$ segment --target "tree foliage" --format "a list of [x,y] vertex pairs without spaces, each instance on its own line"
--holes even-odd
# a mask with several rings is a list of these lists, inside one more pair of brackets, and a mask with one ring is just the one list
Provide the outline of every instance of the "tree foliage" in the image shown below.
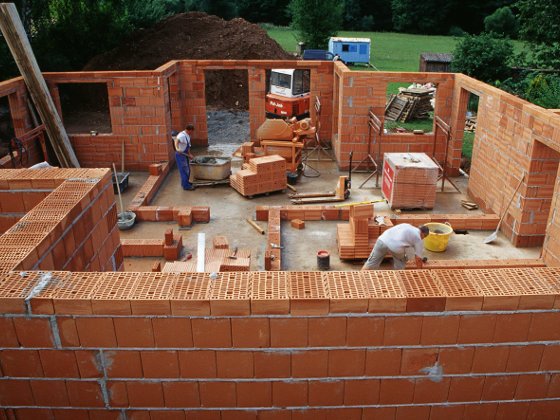
[[505,6],[496,10],[496,11],[484,19],[484,23],[485,31],[489,33],[493,33],[499,36],[508,36],[512,38],[516,38],[519,30],[519,22],[509,6]]
[[399,32],[421,33],[423,34],[436,33],[440,34],[447,33],[449,28],[448,17],[450,11],[453,3],[448,0],[427,0],[420,2],[413,0],[392,0],[392,16],[394,29]]
[[298,33],[299,40],[305,42],[307,49],[326,49],[328,44],[328,40],[331,36],[335,36],[340,29],[342,24],[343,3],[336,0],[291,0],[289,7],[291,13],[292,19],[291,23]]
[[513,56],[513,45],[508,39],[494,39],[490,34],[484,33],[476,36],[469,35],[465,36],[457,45],[453,53],[453,59],[451,65],[453,71],[464,73],[477,79],[483,81],[490,83],[507,78],[510,72],[509,64]]
[[560,69],[560,1],[556,0],[519,0],[516,4],[519,11],[518,15],[520,23],[520,38],[528,42],[531,46],[533,57],[531,65],[539,68],[546,67]]
[[289,0],[236,0],[238,15],[251,23],[271,23],[278,26],[288,26],[290,22],[290,18],[288,14],[288,8]]

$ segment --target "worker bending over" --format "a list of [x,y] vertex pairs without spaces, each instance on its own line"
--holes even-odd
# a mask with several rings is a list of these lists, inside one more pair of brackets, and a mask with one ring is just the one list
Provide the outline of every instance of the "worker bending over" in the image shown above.
[[195,188],[190,183],[190,166],[189,159],[193,159],[195,157],[190,153],[191,143],[191,136],[194,131],[194,126],[189,123],[184,131],[181,131],[174,140],[175,148],[175,155],[176,161],[181,177],[181,185],[184,190],[194,190]]
[[415,258],[418,266],[421,267],[423,262],[427,262],[427,258],[422,258],[423,244],[423,239],[430,234],[429,228],[423,225],[419,227],[415,227],[409,224],[403,223],[395,226],[387,230],[379,236],[371,253],[368,259],[361,270],[369,270],[378,268],[386,254],[391,254],[393,258],[393,263],[394,269],[405,269],[407,260],[406,251],[406,247],[414,247],[415,253]]

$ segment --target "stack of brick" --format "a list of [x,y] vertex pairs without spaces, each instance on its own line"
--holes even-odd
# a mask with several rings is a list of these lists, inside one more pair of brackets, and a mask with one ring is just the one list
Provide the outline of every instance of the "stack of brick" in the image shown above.
[[383,194],[388,201],[391,208],[434,208],[436,193],[436,186],[439,170],[438,166],[424,153],[385,153],[384,157],[383,174],[383,183],[382,190]]
[[281,245],[281,218],[279,209],[270,209],[268,217],[268,246],[265,255],[265,270],[270,271],[277,271],[281,270],[281,249],[279,248]]
[[165,231],[165,243],[163,248],[164,258],[167,260],[177,260],[179,256],[180,252],[182,248],[182,235],[178,234],[174,234],[172,228],[170,228]]
[[249,163],[243,165],[243,169],[230,176],[230,185],[242,195],[247,196],[281,190],[286,188],[287,183],[286,172],[286,162],[282,157],[275,155],[272,155],[251,159]]
[[374,219],[373,206],[372,204],[359,205],[351,206],[349,212],[349,224],[337,224],[337,238],[340,259],[362,259],[368,257],[379,235],[392,226],[391,219],[387,216],[383,216],[384,224],[380,224]]

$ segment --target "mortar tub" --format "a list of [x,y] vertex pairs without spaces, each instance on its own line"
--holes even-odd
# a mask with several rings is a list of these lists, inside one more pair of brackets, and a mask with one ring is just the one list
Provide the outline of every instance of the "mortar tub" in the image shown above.
[[432,222],[434,223],[426,223],[425,226],[430,230],[430,234],[424,239],[424,244],[425,248],[431,251],[437,252],[441,252],[445,251],[451,234],[453,233],[453,229],[450,224],[446,223],[447,224]]
[[231,157],[213,156],[196,156],[190,163],[192,175],[195,179],[214,180],[222,180],[228,178],[231,173]]

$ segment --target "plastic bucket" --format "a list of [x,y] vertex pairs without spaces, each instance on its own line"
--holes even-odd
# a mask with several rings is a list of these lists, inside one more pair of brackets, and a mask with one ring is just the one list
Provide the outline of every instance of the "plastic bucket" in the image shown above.
[[321,250],[323,251],[318,251],[317,256],[317,263],[319,270],[329,270],[330,266],[330,255],[328,251],[327,251]]
[[430,229],[430,233],[424,240],[424,244],[425,248],[431,251],[437,252],[441,252],[445,251],[451,234],[453,233],[453,228],[449,224],[437,223],[428,223],[424,224]]

